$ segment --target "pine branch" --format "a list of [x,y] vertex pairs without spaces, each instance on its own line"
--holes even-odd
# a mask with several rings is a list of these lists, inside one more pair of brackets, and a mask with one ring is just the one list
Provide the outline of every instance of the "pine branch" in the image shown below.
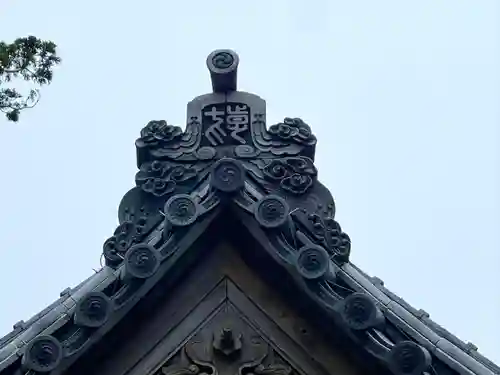
[[5,113],[8,120],[15,122],[19,120],[20,111],[27,109],[32,108],[38,103],[40,96],[39,89],[31,89],[28,95],[23,95],[13,88],[1,88],[14,79],[19,78],[40,86],[51,84],[53,75],[53,68],[61,62],[61,58],[57,56],[56,49],[56,45],[50,41],[43,41],[33,36],[29,36],[25,38],[19,38],[10,44],[4,42],[0,42],[0,110]]

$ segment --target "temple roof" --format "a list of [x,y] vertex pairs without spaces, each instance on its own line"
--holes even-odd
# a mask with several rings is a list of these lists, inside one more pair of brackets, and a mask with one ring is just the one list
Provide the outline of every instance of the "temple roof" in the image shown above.
[[[270,256],[265,266],[286,270],[308,305],[328,316],[335,328],[344,331],[356,345],[397,374],[414,374],[426,372],[440,374],[500,374],[500,368],[479,353],[473,344],[464,342],[433,321],[425,311],[416,309],[386,288],[379,278],[369,276],[348,260],[352,243],[335,218],[335,205],[330,193],[318,180],[313,158],[317,141],[308,124],[297,118],[286,118],[280,123],[267,127],[265,116],[265,101],[253,94],[237,91],[238,56],[231,50],[217,50],[206,59],[212,80],[213,93],[197,97],[188,104],[186,130],[162,121],[152,121],[146,125],[136,143],[139,172],[136,176],[136,186],[123,197],[118,213],[120,225],[103,246],[104,266],[76,287],[65,289],[57,300],[27,321],[16,322],[13,331],[0,339],[0,373],[19,367],[40,372],[65,369],[122,319],[158,281],[182,266],[179,259],[194,247],[194,242],[205,236],[236,236],[219,228],[219,233],[212,232],[215,222],[235,220]],[[42,346],[48,355],[41,359],[36,353]]]

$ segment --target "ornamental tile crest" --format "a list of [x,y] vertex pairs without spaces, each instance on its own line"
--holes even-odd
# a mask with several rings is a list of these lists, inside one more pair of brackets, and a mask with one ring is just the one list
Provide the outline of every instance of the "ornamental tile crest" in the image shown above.
[[[230,50],[217,50],[208,56],[207,63],[212,79],[213,92],[193,99],[187,106],[187,122],[185,130],[164,120],[150,121],[141,131],[136,143],[139,170],[136,175],[136,187],[125,196],[120,207],[121,228],[105,243],[104,256],[108,265],[120,264],[130,246],[143,240],[147,234],[142,225],[145,215],[149,215],[148,220],[153,223],[164,221],[167,234],[169,228],[187,227],[216,207],[229,204],[255,219],[290,263],[295,263],[298,253],[306,247],[320,259],[344,262],[349,258],[350,240],[334,219],[334,201],[329,192],[317,179],[318,172],[314,164],[316,139],[309,125],[300,118],[285,117],[283,121],[269,126],[266,122],[266,102],[257,95],[238,91],[236,79],[239,59],[236,53]],[[136,219],[137,223],[124,219],[131,211],[142,212]]]

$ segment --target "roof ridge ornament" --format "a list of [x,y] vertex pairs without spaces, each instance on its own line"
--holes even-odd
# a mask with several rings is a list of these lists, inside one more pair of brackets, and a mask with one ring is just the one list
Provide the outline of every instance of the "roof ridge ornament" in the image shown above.
[[[281,244],[281,238],[275,238],[277,247],[289,247],[290,254],[301,251],[302,256],[293,261],[307,278],[334,277],[335,271],[328,263],[332,260],[339,265],[349,261],[350,240],[334,219],[335,207],[331,194],[317,179],[317,170],[314,164],[316,140],[308,124],[299,118],[288,117],[268,128],[266,122],[266,101],[255,94],[237,91],[237,72],[239,57],[233,50],[217,49],[208,55],[206,63],[211,75],[213,92],[195,97],[187,106],[187,124],[184,132],[180,127],[167,124],[164,120],[150,122],[141,132],[141,137],[136,141],[139,171],[136,176],[137,188],[126,195],[120,205],[119,216],[122,227],[105,243],[104,252],[106,264],[115,267],[121,264],[131,246],[141,241],[158,221],[164,221],[164,233],[168,237],[181,226],[188,227],[201,220],[204,215],[221,205],[232,204],[249,214],[271,238],[282,232],[288,242]],[[148,227],[142,214],[142,224],[138,228],[130,214],[138,211],[140,205],[151,206],[143,211],[150,214]],[[155,212],[162,212],[160,219]]]
[[239,63],[239,58],[236,52],[228,49],[218,49],[209,54],[206,63],[211,75],[213,93],[227,93],[237,90],[237,70]]
[[[331,323],[325,329],[341,328],[369,354],[386,365],[397,375],[420,374],[442,362],[461,373],[493,374],[499,368],[463,346],[441,328],[416,315],[411,309],[382,287],[377,288],[368,277],[349,264],[350,240],[335,219],[335,206],[331,193],[317,179],[314,157],[316,139],[307,124],[298,118],[287,118],[277,124],[266,127],[265,101],[257,95],[236,91],[237,54],[228,50],[216,50],[209,56],[214,92],[196,98],[188,104],[186,130],[162,120],[149,122],[136,142],[139,171],[136,176],[136,186],[124,196],[119,208],[119,225],[113,236],[104,243],[103,253],[107,266],[75,288],[62,294],[60,299],[26,323],[19,323],[14,332],[0,340],[0,373],[14,373],[8,367],[22,366],[24,370],[47,373],[55,369],[61,372],[109,329],[175,266],[181,268],[190,262],[177,262],[181,255],[195,244],[214,219],[226,218],[229,229],[216,225],[212,237],[225,236],[242,242],[241,233],[232,233],[231,221],[239,221],[261,246],[259,250],[272,256],[266,267],[280,267],[291,275],[298,291],[302,291],[311,307],[325,314]],[[226,345],[225,341],[220,343],[222,350],[236,350],[240,345]],[[230,205],[232,217],[227,218],[220,209]]]

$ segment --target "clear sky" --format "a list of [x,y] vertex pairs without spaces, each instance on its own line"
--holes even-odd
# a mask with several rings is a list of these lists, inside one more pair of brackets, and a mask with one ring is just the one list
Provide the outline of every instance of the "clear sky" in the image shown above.
[[2,182],[0,186],[0,283],[1,287],[0,336],[20,319],[26,320],[58,297],[60,291],[81,281],[98,268],[103,241],[111,235],[117,223],[116,210],[122,195],[133,186],[136,169],[134,141],[147,121],[158,118],[184,125],[186,104],[191,98],[212,90],[204,59],[215,48],[232,48],[240,54],[239,88],[257,93],[268,101],[268,120],[275,122],[287,116],[304,118],[318,135],[317,162],[320,180],[331,190],[337,204],[337,219],[353,241],[352,261],[418,308],[428,311],[433,319],[464,340],[474,342],[483,354],[500,363],[500,2],[496,0],[372,0],[356,1],[312,0],[192,1],[150,0],[134,1],[0,0],[0,39],[7,41],[30,34],[57,42],[64,63],[55,73],[53,84],[43,89],[39,106],[23,113],[19,125],[0,119]]

